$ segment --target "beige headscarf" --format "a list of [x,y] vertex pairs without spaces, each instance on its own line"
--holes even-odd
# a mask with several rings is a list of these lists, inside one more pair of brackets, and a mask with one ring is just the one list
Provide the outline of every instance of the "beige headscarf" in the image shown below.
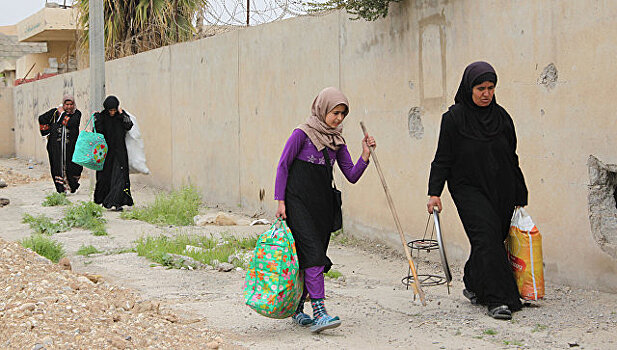
[[345,105],[347,109],[346,116],[349,111],[349,104],[347,99],[343,93],[334,87],[329,87],[322,90],[315,99],[312,105],[312,114],[305,123],[299,125],[297,128],[303,130],[317,149],[318,151],[322,151],[326,147],[336,151],[340,146],[346,144],[342,134],[342,125],[332,128],[326,124],[325,120],[326,114],[337,106],[341,104]]
[[63,96],[62,103],[66,102],[67,100],[72,101],[75,105],[75,100],[73,96],[74,95],[68,94],[64,94]]

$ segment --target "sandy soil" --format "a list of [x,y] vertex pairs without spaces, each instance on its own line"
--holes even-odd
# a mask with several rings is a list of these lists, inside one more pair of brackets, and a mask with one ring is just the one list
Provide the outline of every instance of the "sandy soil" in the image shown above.
[[[97,237],[78,229],[54,235],[55,239],[63,243],[75,272],[102,275],[106,283],[124,288],[134,293],[136,302],[160,303],[161,313],[171,312],[186,320],[199,320],[198,324],[222,335],[221,348],[290,349],[324,349],[329,348],[352,349],[493,349],[497,348],[554,349],[617,349],[617,295],[547,283],[547,298],[515,313],[513,321],[497,321],[487,316],[483,307],[471,305],[462,295],[462,268],[457,262],[451,266],[454,278],[449,293],[445,285],[426,287],[427,305],[422,306],[400,281],[407,272],[406,262],[401,253],[374,242],[350,240],[332,242],[330,256],[343,277],[338,280],[326,279],[327,305],[330,314],[339,316],[344,322],[340,328],[313,335],[307,330],[293,325],[290,320],[272,320],[257,314],[244,305],[242,295],[244,271],[220,272],[213,270],[169,270],[159,267],[151,267],[151,262],[133,253],[116,253],[132,246],[135,239],[143,235],[173,234],[182,233],[252,235],[265,231],[265,226],[248,226],[158,227],[142,222],[121,220],[117,212],[105,212],[109,236]],[[29,235],[29,229],[21,220],[23,213],[61,215],[62,208],[40,206],[45,196],[53,191],[52,180],[44,176],[48,171],[45,165],[32,164],[18,159],[0,159],[0,172],[11,171],[37,180],[12,183],[8,178],[9,187],[0,190],[0,197],[8,197],[12,204],[0,209],[0,237],[10,241],[17,241]],[[437,253],[421,253],[416,260],[420,273],[440,274]],[[137,206],[152,201],[157,189],[135,184],[132,189]],[[104,253],[88,257],[76,256],[79,246],[92,244]],[[90,195],[89,182],[85,179],[79,192],[69,197],[71,201],[88,200]],[[190,348],[188,338],[173,348]],[[204,213],[218,211],[222,208],[203,209]]]

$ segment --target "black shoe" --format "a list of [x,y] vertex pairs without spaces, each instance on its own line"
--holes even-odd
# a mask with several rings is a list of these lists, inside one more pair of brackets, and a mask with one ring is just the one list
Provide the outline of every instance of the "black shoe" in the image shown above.
[[493,307],[489,306],[487,314],[493,318],[503,320],[508,320],[512,319],[512,313],[508,306],[506,305],[501,305],[499,306]]
[[473,305],[477,305],[478,303],[477,297],[475,293],[466,289],[463,290],[463,294]]

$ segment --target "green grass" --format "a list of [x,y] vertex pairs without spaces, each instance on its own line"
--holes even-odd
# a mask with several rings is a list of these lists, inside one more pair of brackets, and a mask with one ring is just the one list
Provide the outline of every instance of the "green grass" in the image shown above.
[[325,277],[333,279],[336,279],[342,276],[343,274],[339,271],[332,269],[323,275],[325,276]]
[[503,341],[504,345],[508,345],[523,346],[524,344],[518,341],[511,341],[505,340]]
[[93,254],[102,253],[98,249],[91,245],[86,246],[82,245],[77,252],[78,255],[87,256]]
[[26,248],[30,248],[38,254],[47,258],[53,262],[56,263],[63,257],[65,256],[65,252],[62,244],[57,242],[50,238],[41,234],[34,234],[29,237],[24,239],[19,243]]
[[533,330],[531,331],[534,332],[538,332],[546,330],[548,327],[548,326],[541,324],[536,324]]
[[493,329],[487,329],[483,331],[483,334],[488,335],[496,335],[497,333],[497,331]]
[[[239,251],[250,251],[255,247],[256,237],[239,239],[235,238],[225,237],[218,239],[209,236],[187,235],[183,234],[173,237],[162,236],[152,237],[153,236],[142,237],[137,240],[135,250],[139,256],[143,256],[152,261],[165,266],[178,268],[182,266],[182,262],[178,263],[170,254],[177,254],[190,257],[205,264],[212,264],[212,261],[227,262],[230,255],[237,253]],[[201,248],[200,251],[185,251],[186,244],[196,247]],[[241,266],[243,262],[237,261],[235,266]]]
[[173,191],[168,194],[164,193],[156,196],[154,203],[144,207],[136,208],[130,211],[123,212],[120,218],[127,219],[134,219],[143,221],[154,224],[159,224],[183,226],[193,225],[193,217],[198,214],[201,203],[201,195],[195,186],[186,186],[178,190]]
[[68,205],[72,203],[67,199],[65,194],[55,192],[55,193],[50,194],[45,197],[45,201],[41,204],[44,206],[55,206]]
[[105,220],[103,217],[103,208],[100,206],[92,202],[81,202],[71,205],[66,212],[64,222],[71,227],[79,227],[90,230],[92,231],[93,235],[98,236],[108,235],[105,228]]
[[79,227],[93,231],[93,235],[98,236],[108,235],[105,228],[105,220],[102,215],[103,211],[102,207],[92,202],[81,202],[70,205],[65,212],[64,218],[54,222],[52,219],[44,215],[40,215],[35,217],[29,214],[24,214],[22,222],[29,224],[32,229],[37,233],[52,235],[55,233],[68,231],[73,227]]
[[24,214],[22,222],[29,224],[30,228],[34,230],[35,233],[39,234],[52,235],[56,233],[64,232],[71,228],[68,226],[61,220],[54,222],[48,217],[44,215],[40,215],[35,217],[29,214]]

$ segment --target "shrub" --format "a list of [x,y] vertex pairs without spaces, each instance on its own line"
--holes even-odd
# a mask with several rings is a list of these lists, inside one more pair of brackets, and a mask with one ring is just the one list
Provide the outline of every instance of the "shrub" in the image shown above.
[[38,254],[47,258],[53,262],[56,263],[63,257],[65,256],[65,252],[62,244],[57,242],[50,238],[40,234],[34,234],[29,237],[24,239],[20,242],[23,247],[31,249]]

